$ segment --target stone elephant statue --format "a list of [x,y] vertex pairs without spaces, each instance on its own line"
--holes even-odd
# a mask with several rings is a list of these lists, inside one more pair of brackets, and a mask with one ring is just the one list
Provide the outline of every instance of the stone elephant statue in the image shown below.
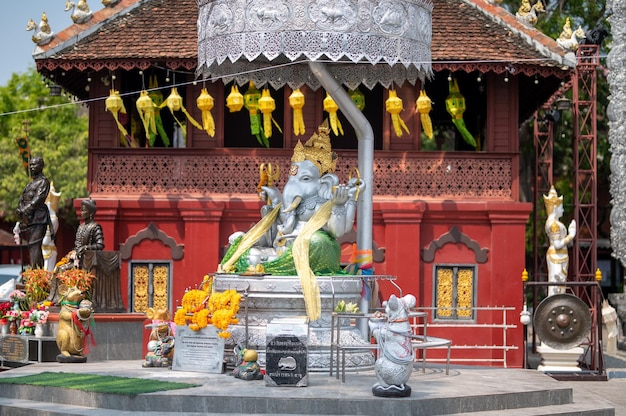
[[357,178],[352,178],[345,184],[340,184],[339,178],[334,172],[337,159],[335,153],[331,151],[327,127],[322,126],[303,146],[299,141],[294,150],[288,179],[281,192],[276,186],[261,186],[260,197],[268,203],[261,208],[262,220],[248,232],[233,239],[231,246],[221,264],[225,271],[243,272],[253,270],[278,275],[296,275],[291,247],[294,241],[305,233],[309,242],[309,263],[313,273],[337,273],[340,269],[340,246],[336,239],[351,231],[355,220],[357,201],[360,193],[364,188],[364,184]]

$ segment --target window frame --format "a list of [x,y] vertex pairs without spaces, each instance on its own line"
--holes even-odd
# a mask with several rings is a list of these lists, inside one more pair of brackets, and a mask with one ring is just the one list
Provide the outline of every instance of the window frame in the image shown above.
[[[433,266],[432,287],[433,311],[433,315],[432,319],[439,322],[446,321],[475,323],[477,319],[477,295],[478,273],[478,264],[460,264],[442,263]],[[439,310],[438,297],[438,271],[442,269],[452,269],[453,273],[452,292],[452,307],[451,316],[440,316],[438,310]],[[472,271],[472,292],[471,296],[472,302],[470,317],[458,317],[458,273],[459,269],[468,269]]]

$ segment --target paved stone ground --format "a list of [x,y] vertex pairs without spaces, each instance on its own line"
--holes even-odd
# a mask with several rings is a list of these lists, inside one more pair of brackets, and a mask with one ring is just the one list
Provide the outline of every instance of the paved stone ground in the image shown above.
[[[536,378],[532,370],[500,369],[481,367],[451,367],[450,376],[445,375],[441,367],[429,365],[425,375],[418,371],[414,373],[416,393],[433,395],[446,393],[445,387],[455,392],[476,389],[495,391],[519,388],[529,384],[534,388],[539,384],[552,388],[560,386],[573,389],[574,402],[579,404],[603,402],[615,407],[615,416],[626,416],[626,351],[618,351],[613,354],[605,354],[607,381],[558,381],[545,376]],[[142,376],[148,378],[162,378],[202,383],[212,376],[198,373],[174,372],[164,369],[142,369],[139,361],[135,362],[116,361],[75,364],[44,363],[20,368],[15,375],[23,375],[45,371],[71,371],[72,366],[97,369],[96,373],[131,376]],[[347,394],[365,399],[371,396],[370,388],[374,379],[371,374],[365,373],[361,376],[354,374],[348,374],[348,383],[344,384],[326,375],[312,377],[311,384],[315,385],[315,389],[298,389],[290,390],[291,395],[302,395],[308,398],[315,391],[325,397]],[[242,391],[241,383],[234,385],[239,380],[219,375],[219,382],[215,388],[227,387],[228,383],[233,384],[232,388]],[[258,395],[258,387],[247,382],[242,385],[250,390],[250,395]],[[269,389],[263,394],[276,394],[282,397],[284,389]],[[537,357],[530,357],[529,362],[539,363]],[[200,389],[208,390],[214,386],[204,386]],[[162,394],[180,394],[175,391]],[[437,385],[445,386],[439,391]],[[184,394],[193,394],[193,390]],[[1,376],[11,376],[5,373]]]
[[[626,416],[626,351],[619,350],[615,353],[610,355],[605,352],[605,365],[608,381],[559,381],[562,383],[573,388],[575,401],[586,400],[592,400],[597,396],[613,404],[615,408],[615,416]],[[530,357],[528,361],[532,364]]]

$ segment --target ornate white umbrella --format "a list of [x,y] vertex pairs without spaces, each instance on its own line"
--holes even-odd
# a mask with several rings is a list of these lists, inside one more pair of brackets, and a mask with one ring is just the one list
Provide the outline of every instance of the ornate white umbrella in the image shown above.
[[431,75],[432,0],[198,0],[198,73],[204,77],[221,77],[225,83],[233,81],[241,86],[252,80],[258,86],[269,84],[276,89],[286,85],[296,89],[305,84],[316,90],[321,85],[332,97],[355,130],[359,141],[358,148],[359,170],[366,187],[360,199],[357,235],[358,250],[372,250],[373,131],[370,124],[352,101],[341,85],[353,89],[362,84],[371,89],[378,83],[387,88],[393,83],[400,85],[407,81],[414,85],[418,78],[422,80]]

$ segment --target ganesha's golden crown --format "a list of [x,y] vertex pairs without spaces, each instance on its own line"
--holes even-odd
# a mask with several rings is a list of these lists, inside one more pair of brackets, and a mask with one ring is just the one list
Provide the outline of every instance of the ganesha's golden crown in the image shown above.
[[543,195],[544,203],[548,214],[552,214],[554,212],[554,208],[563,204],[563,196],[559,197],[553,185],[547,195]]
[[318,127],[318,132],[313,134],[309,140],[304,145],[299,141],[295,147],[291,161],[295,163],[309,160],[317,166],[321,175],[334,172],[336,167],[337,155],[332,151],[329,134],[328,120]]

